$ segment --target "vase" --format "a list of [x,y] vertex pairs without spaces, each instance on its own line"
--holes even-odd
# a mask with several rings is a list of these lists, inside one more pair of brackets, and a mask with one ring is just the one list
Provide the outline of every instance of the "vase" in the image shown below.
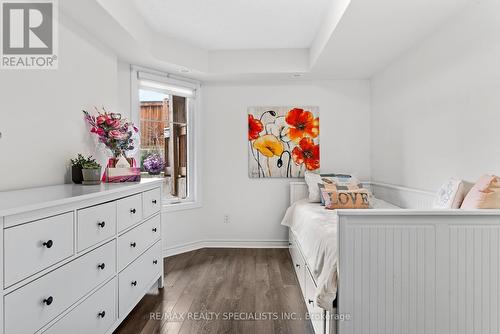
[[72,180],[75,184],[81,184],[83,180],[82,168],[79,166],[72,166],[71,172]]
[[[114,157],[109,159],[108,161],[108,165],[107,167],[111,168],[115,168],[116,165],[120,157],[121,156],[114,156]],[[123,155],[126,159],[130,166],[133,167],[135,166],[135,163],[134,158],[128,158],[124,155]]]
[[85,185],[93,185],[100,184],[101,180],[101,168],[89,169],[84,169],[86,168],[82,169],[83,181],[82,183]]
[[130,162],[125,156],[121,155],[115,162],[115,166],[119,168],[129,168],[131,167],[131,163]]

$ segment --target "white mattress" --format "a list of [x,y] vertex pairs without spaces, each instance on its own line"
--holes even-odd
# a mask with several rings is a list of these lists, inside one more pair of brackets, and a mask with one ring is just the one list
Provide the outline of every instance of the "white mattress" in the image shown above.
[[[302,252],[313,276],[317,284],[316,301],[318,305],[327,310],[331,310],[334,301],[336,297],[337,287],[337,260],[338,256],[337,251],[337,228],[338,216],[335,210],[327,210],[318,203],[312,203],[307,200],[301,200],[296,202],[288,208],[281,224],[287,226],[291,229],[299,243]],[[398,207],[384,201],[377,199],[373,199],[373,209],[399,209]]]

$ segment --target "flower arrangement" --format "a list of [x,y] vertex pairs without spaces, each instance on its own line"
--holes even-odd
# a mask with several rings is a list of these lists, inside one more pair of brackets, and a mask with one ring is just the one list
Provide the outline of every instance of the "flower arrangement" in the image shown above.
[[90,132],[98,136],[98,141],[103,144],[110,150],[115,158],[125,154],[128,151],[134,150],[135,146],[134,134],[138,133],[138,128],[131,122],[118,113],[108,112],[103,109],[101,113],[96,107],[97,115],[95,116],[84,110],[83,111],[86,122],[90,125],[91,129]]
[[273,110],[260,107],[249,108],[248,121],[248,134],[250,157],[250,177],[299,177],[306,171],[313,171],[318,170],[320,166],[319,121],[317,107],[313,107],[309,110],[296,107],[291,108],[277,107]]
[[163,169],[164,171],[165,165],[165,164],[164,160],[159,153],[152,153],[144,159],[143,164],[144,169],[150,174],[152,175],[156,175],[160,174]]

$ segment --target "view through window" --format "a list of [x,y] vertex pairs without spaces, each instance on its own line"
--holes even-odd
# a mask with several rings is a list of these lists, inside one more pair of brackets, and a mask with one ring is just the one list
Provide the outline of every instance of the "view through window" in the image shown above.
[[164,189],[166,197],[171,200],[188,198],[188,124],[187,101],[185,97],[173,95],[163,92],[142,87],[139,91],[140,105],[140,119],[141,137],[140,154],[143,177],[161,177],[165,179]]

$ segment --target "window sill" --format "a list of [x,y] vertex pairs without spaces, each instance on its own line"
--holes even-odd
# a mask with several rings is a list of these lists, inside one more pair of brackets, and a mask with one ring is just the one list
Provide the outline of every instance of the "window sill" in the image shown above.
[[186,201],[188,202],[171,203],[167,203],[163,204],[162,209],[162,213],[166,213],[178,211],[195,209],[200,208],[202,207],[201,202],[197,201]]

